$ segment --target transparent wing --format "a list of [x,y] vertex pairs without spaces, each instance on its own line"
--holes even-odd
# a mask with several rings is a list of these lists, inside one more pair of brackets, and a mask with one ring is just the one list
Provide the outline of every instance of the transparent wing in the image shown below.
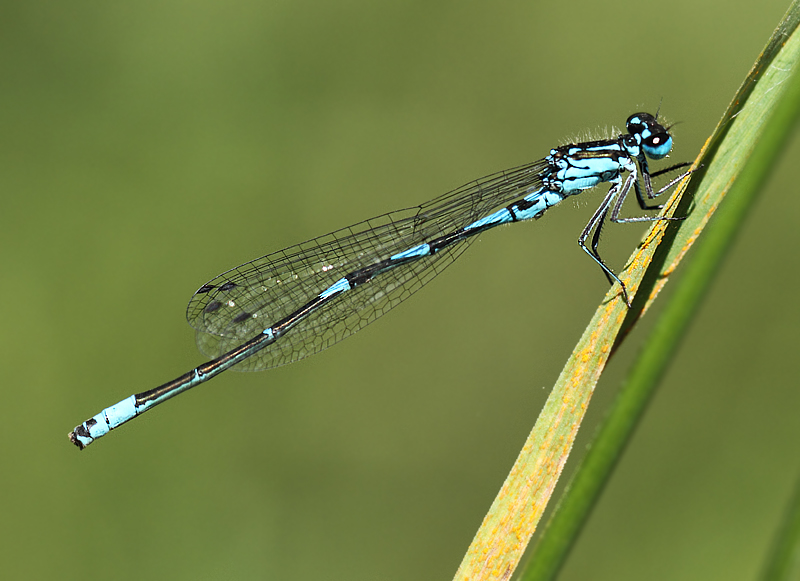
[[[193,296],[187,308],[187,320],[196,330],[198,348],[207,356],[215,358],[232,349],[299,309],[345,275],[374,264],[419,244],[452,233],[540,187],[542,173],[547,166],[542,160],[485,177],[417,207],[386,214],[282,250],[241,265],[216,277],[201,287]],[[469,245],[474,237],[454,244],[433,255],[398,266],[338,296],[300,321],[276,342],[234,368],[241,371],[262,370],[292,362],[322,350],[364,327],[410,296],[455,260]]]

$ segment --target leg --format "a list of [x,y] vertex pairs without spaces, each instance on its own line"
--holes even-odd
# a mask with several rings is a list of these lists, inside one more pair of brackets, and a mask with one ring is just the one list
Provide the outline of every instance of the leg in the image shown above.
[[[672,187],[693,172],[691,170],[683,173],[670,181],[664,187],[653,193],[650,178],[689,165],[688,163],[681,163],[652,174],[642,173],[648,197],[652,199],[660,195]],[[612,210],[610,220],[615,223],[645,222],[663,220],[683,220],[686,216],[674,217],[651,216],[624,218],[619,217],[622,204],[626,196],[621,195]],[[653,210],[662,209],[664,205],[647,205],[641,194],[641,189],[636,181],[634,185],[640,207],[646,210]]]
[[[619,283],[625,303],[630,307],[630,302],[625,285],[619,278],[604,262],[597,252],[597,247],[603,222],[606,217],[613,202],[618,193],[624,198],[635,180],[635,173],[630,173],[623,184],[617,183],[612,186],[584,229],[578,239],[578,244],[601,268],[611,284]],[[586,245],[586,241],[594,230],[590,249]]]
[[[689,162],[679,163],[650,174],[645,160],[644,165],[640,162],[642,177],[644,183],[646,195],[648,199],[654,199],[663,193],[692,172],[690,171],[686,172],[675,178],[655,193],[652,187],[651,178],[659,176],[676,170],[691,165]],[[664,205],[649,205],[642,194],[641,189],[638,182],[634,185],[637,196],[637,200],[640,207],[645,210],[655,210],[662,209]]]

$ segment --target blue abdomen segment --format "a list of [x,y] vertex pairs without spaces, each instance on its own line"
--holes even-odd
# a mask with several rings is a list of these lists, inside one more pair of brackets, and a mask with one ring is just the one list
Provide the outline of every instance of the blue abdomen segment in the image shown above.
[[544,188],[540,188],[508,206],[468,225],[463,228],[464,232],[487,229],[498,225],[537,218],[542,215],[544,211],[562,201],[564,197],[561,193]]
[[319,295],[321,299],[326,299],[333,295],[350,290],[350,284],[346,277],[338,280]]
[[504,209],[495,212],[468,225],[463,228],[465,232],[478,229],[484,229],[498,225],[512,222],[515,220],[507,208],[502,208]]
[[546,189],[543,189],[528,195],[520,202],[511,205],[517,221],[523,221],[540,217],[547,209],[561,202],[565,197],[558,192]]
[[430,254],[430,246],[427,244],[421,244],[405,251],[394,255],[390,257],[390,260],[400,260],[419,257],[426,256]]
[[82,424],[74,430],[75,442],[81,448],[88,446],[94,440],[103,436],[113,429],[133,418],[139,413],[136,407],[136,396],[132,395],[116,404],[107,408]]
[[[185,376],[180,386],[172,391],[151,399],[142,399],[141,396],[133,395],[105,409],[76,428],[70,435],[70,439],[82,449],[109,432],[158,404],[199,383],[204,381],[196,371]],[[186,377],[193,374],[192,378]]]

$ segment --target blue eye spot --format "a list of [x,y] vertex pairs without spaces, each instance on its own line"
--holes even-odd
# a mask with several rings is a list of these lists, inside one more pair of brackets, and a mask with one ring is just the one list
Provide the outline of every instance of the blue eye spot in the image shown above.
[[672,138],[666,133],[660,133],[658,134],[652,135],[645,139],[642,144],[642,147],[647,157],[656,160],[664,158],[672,150]]

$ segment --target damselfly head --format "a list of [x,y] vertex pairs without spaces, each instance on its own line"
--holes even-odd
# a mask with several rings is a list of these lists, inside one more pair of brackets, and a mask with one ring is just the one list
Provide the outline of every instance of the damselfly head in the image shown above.
[[640,141],[642,149],[647,157],[656,160],[666,157],[671,150],[672,146],[672,139],[667,129],[661,125],[653,115],[643,112],[631,115],[627,120],[626,125],[628,132]]

